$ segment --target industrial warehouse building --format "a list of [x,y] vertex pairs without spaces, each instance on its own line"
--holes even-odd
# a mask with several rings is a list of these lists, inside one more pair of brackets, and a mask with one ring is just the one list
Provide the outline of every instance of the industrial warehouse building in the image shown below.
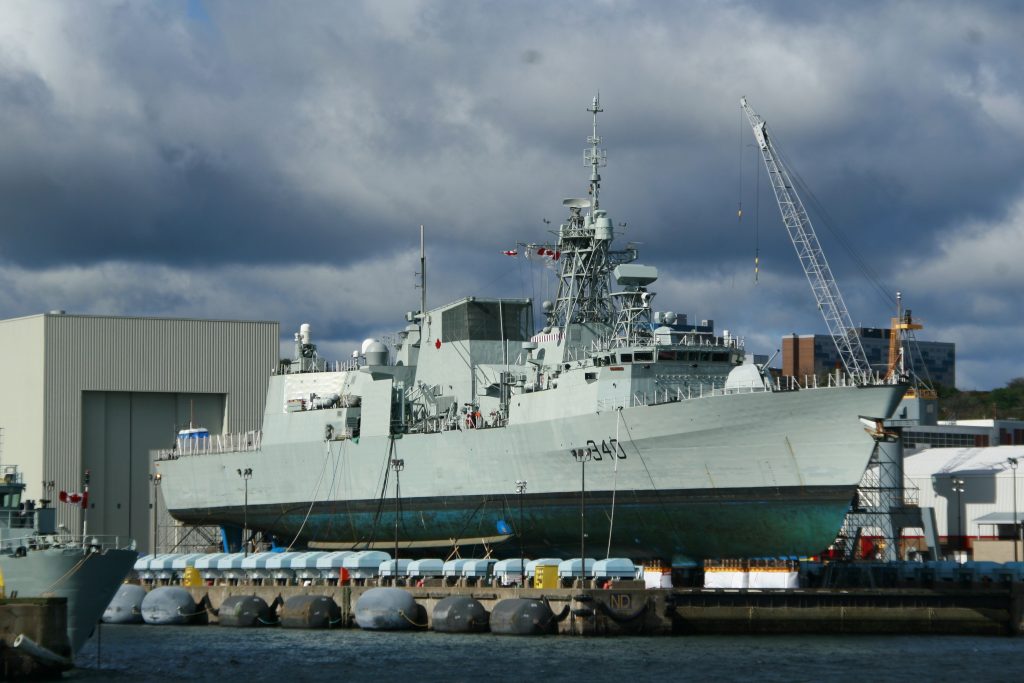
[[964,558],[1003,562],[1024,560],[1024,548],[1018,539],[1014,550],[1014,540],[1021,537],[1021,521],[1024,516],[1024,471],[1018,472],[1018,464],[1024,464],[1024,445],[974,448],[929,448],[907,456],[904,461],[904,470],[907,486],[922,507],[930,507],[935,510],[939,536],[945,540],[948,552],[961,551]]
[[[56,312],[0,321],[0,354],[6,361],[0,375],[0,458],[4,465],[19,465],[29,498],[57,500],[60,491],[82,492],[84,471],[91,471],[87,517],[89,533],[135,538],[143,550],[148,544],[151,515],[150,450],[171,447],[177,431],[193,422],[209,429],[212,434],[260,429],[268,378],[279,360],[280,343],[278,322],[148,318],[75,315]],[[76,531],[82,523],[80,506],[58,503],[58,522]]]

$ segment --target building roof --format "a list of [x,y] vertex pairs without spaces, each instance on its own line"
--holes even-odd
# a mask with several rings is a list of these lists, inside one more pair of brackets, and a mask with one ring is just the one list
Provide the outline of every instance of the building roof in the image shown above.
[[[1011,512],[992,512],[973,519],[976,524],[1008,525],[1013,524],[1015,515]],[[1016,514],[1016,520],[1019,524],[1024,518],[1024,509]]]
[[[1007,459],[1011,457],[1020,458],[1024,465],[1024,445],[969,448],[929,448],[906,456],[904,460],[904,472],[906,476],[914,479],[929,478],[935,475],[952,474],[967,474],[972,472],[997,473],[1005,470],[1009,477],[1010,469]],[[1024,478],[1024,470],[1020,474]]]

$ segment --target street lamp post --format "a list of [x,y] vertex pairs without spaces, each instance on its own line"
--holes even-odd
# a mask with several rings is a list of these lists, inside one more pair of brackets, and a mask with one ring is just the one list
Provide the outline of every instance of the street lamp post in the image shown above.
[[245,468],[244,470],[240,469],[237,470],[238,475],[243,479],[244,485],[243,518],[242,541],[244,548],[244,556],[247,557],[249,545],[246,537],[248,533],[247,523],[248,482],[251,478],[253,473],[252,468]]
[[527,480],[517,480],[515,483],[515,490],[518,495],[519,501],[519,527],[518,531],[520,550],[520,566],[521,582],[524,587],[526,586],[526,580],[524,554],[523,521],[523,498],[527,485]]
[[393,458],[390,463],[392,468],[395,473],[396,488],[395,527],[395,535],[394,558],[395,561],[394,574],[397,586],[397,578],[399,575],[398,568],[399,546],[399,528],[400,506],[400,483],[399,474],[404,468],[404,459]]
[[159,489],[162,479],[162,473],[150,474],[150,479],[153,485],[153,542],[152,551],[154,556],[158,553],[158,515]]
[[580,448],[578,449],[572,449],[572,455],[581,465],[581,537],[581,586],[586,577],[585,571],[586,569],[585,562],[585,465],[587,461],[591,460],[592,456],[590,448]]
[[1016,470],[1018,466],[1018,458],[1009,456],[1007,460],[1013,474],[1013,536],[1014,558],[1015,562],[1019,561],[1019,555],[1018,544],[1020,536],[1019,533],[1019,525],[1017,517],[1017,498],[1016,475]]
[[963,510],[961,502],[961,496],[964,491],[964,480],[959,478],[952,478],[952,489],[957,495],[958,529],[958,536],[957,547],[962,550],[963,548],[963,526],[962,524]]

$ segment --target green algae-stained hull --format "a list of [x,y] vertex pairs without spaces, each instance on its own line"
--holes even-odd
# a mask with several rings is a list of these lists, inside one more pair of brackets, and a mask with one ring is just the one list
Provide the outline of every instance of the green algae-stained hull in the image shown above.
[[[581,467],[569,450],[590,445],[596,456],[585,468],[587,545],[590,549],[606,550],[613,511],[612,554],[638,558],[744,557],[817,553],[833,541],[874,445],[859,417],[888,417],[901,397],[902,386],[877,386],[731,394],[539,420],[497,428],[406,435],[395,440],[392,454],[387,436],[365,436],[358,441],[324,441],[324,429],[334,410],[279,415],[268,410],[261,451],[196,455],[159,462],[167,506],[176,519],[197,524],[242,525],[244,489],[236,469],[252,467],[247,510],[250,527],[274,533],[281,542],[385,545],[394,540],[395,474],[384,488],[390,457],[402,458],[400,542],[436,541],[438,550],[417,549],[418,554],[435,555],[458,540],[501,535],[498,522],[517,525],[520,501],[515,492],[516,480],[528,481],[523,503],[524,541],[530,554],[575,555],[579,550]],[[518,541],[513,536],[497,544],[497,555],[519,555]],[[268,407],[280,401],[279,378],[271,378]]]
[[[610,492],[586,492],[586,544],[590,554],[605,555],[611,530],[611,555],[642,559],[655,557],[682,560],[710,557],[743,557],[814,554],[824,549],[835,536],[853,494],[852,486],[825,490],[780,491],[767,500],[763,491],[718,492],[712,497],[692,496],[692,492],[663,491],[653,500],[632,491],[616,493],[614,526]],[[514,495],[487,499],[401,500],[400,528],[400,555],[434,556],[457,541],[464,555],[479,554],[480,538],[490,538],[500,556],[519,556],[519,540],[513,535],[503,539],[498,525],[502,522],[514,529],[519,525],[518,498]],[[279,540],[288,543],[305,520],[304,539],[336,539],[340,547],[362,547],[375,536],[377,548],[390,551],[393,546],[395,514],[393,499],[382,510],[373,533],[377,502],[317,503],[306,520],[310,502],[292,505],[286,512],[278,506],[249,506],[249,526],[274,533]],[[581,531],[579,493],[557,497],[523,496],[523,551],[529,556],[579,556]],[[218,510],[218,516],[242,517],[243,511],[240,506],[230,510]],[[409,542],[419,543],[437,541],[433,548],[409,547]],[[203,516],[182,516],[183,521],[204,523]]]

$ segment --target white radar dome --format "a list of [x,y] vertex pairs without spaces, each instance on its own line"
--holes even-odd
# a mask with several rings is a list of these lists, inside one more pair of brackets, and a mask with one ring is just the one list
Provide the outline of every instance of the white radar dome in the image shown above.
[[364,342],[363,351],[368,366],[379,366],[386,365],[388,360],[388,347],[383,343],[376,340],[368,340],[369,343]]

